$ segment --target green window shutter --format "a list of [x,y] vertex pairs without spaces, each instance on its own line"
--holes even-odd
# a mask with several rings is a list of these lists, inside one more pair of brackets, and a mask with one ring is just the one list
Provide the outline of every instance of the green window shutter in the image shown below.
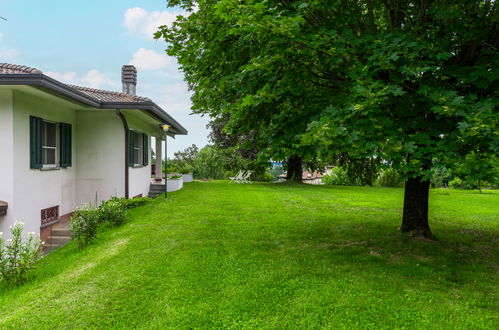
[[143,149],[143,165],[146,166],[148,165],[149,151],[148,144],[149,146],[148,140],[149,142],[149,138],[147,134],[143,133],[142,135]]
[[72,166],[72,127],[70,124],[60,123],[60,166],[64,168]]
[[43,164],[42,155],[42,135],[43,129],[42,131],[43,122],[41,118],[30,116],[30,168],[34,169],[38,169],[42,168]]
[[134,163],[134,132],[131,130],[129,130],[129,154],[129,158],[128,165],[131,167],[133,167]]

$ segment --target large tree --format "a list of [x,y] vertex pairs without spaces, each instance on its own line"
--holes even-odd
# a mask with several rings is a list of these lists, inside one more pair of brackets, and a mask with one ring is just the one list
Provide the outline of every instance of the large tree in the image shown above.
[[[497,6],[495,1],[443,0],[410,1],[406,0],[327,0],[207,1],[199,0],[196,12],[187,17],[179,17],[171,28],[162,27],[156,36],[166,38],[169,54],[177,57],[190,87],[194,91],[193,110],[216,117],[227,113],[231,116],[225,130],[234,134],[252,130],[258,131],[259,150],[268,155],[283,155],[298,162],[305,156],[324,158],[345,151],[351,157],[376,157],[392,164],[406,178],[402,231],[425,236],[431,236],[428,220],[429,181],[433,159],[446,160],[461,157],[469,151],[478,149],[483,153],[497,153],[497,133],[498,37]],[[193,0],[171,0],[169,4],[193,9]]]
[[[324,95],[321,79],[309,70],[309,65],[296,49],[295,45],[288,45],[289,37],[280,33],[267,33],[268,27],[263,32],[258,18],[266,16],[267,6],[257,2],[243,4],[237,1],[197,1],[198,10],[187,17],[178,17],[177,22],[171,27],[162,26],[156,36],[165,38],[169,45],[167,52],[177,58],[189,86],[194,92],[192,99],[194,113],[209,114],[217,125],[223,122],[223,132],[232,136],[234,141],[240,141],[239,137],[251,135],[254,148],[259,150],[260,159],[286,160],[289,180],[302,181],[302,160],[312,160],[316,155],[316,151],[301,145],[301,134],[305,133],[312,117],[320,115],[320,111],[327,103],[329,95]],[[190,10],[193,6],[192,1],[169,1],[169,5],[181,5]],[[239,149],[248,149],[248,145],[242,144]],[[244,22],[254,22],[253,26]],[[297,25],[301,18],[297,18]]]

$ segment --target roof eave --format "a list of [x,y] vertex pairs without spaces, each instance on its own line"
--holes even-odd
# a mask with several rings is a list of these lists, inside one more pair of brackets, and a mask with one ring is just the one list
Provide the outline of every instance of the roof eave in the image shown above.
[[164,123],[170,124],[175,131],[174,133],[177,135],[187,135],[188,131],[179,123],[172,117],[167,113],[161,109],[158,105],[153,102],[101,102],[102,108],[106,108],[113,109],[118,108],[124,110],[145,110],[150,112],[155,118]]
[[65,84],[43,74],[0,74],[0,85],[21,85],[36,86],[49,89],[58,93],[87,105],[98,108],[107,109],[131,109],[144,110],[149,112],[157,119],[161,122],[169,124],[175,129],[175,134],[180,135],[185,135],[188,133],[186,129],[156,104],[152,102],[103,102],[96,100],[89,96]]

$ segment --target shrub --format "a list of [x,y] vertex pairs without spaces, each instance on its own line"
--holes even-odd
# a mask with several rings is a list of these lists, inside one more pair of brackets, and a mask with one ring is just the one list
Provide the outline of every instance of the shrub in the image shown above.
[[40,258],[42,250],[42,243],[39,237],[34,233],[30,232],[25,240],[23,240],[23,222],[16,222],[11,228],[12,239],[10,239],[5,242],[3,239],[2,233],[0,233],[0,275],[2,279],[11,284],[17,285],[25,282],[28,278],[29,271],[33,268],[36,261]]
[[167,178],[170,179],[179,179],[183,177],[179,175],[175,175]]
[[268,172],[264,172],[262,175],[256,176],[255,181],[270,182],[276,181],[275,176]]
[[193,170],[191,166],[185,166],[181,168],[180,171],[181,174],[189,174],[193,172]]
[[383,171],[380,175],[376,181],[376,185],[383,187],[400,187],[404,184],[403,183],[398,172],[395,170],[391,168],[388,169]]
[[98,226],[101,221],[101,215],[99,209],[88,204],[86,204],[82,207],[77,209],[73,214],[70,221],[70,226],[72,234],[72,239],[76,241],[79,248],[82,249],[87,246],[90,242],[94,240],[96,236]]
[[115,226],[122,225],[125,221],[125,214],[124,212],[126,208],[124,203],[116,199],[111,199],[101,204],[99,208],[100,221],[109,223]]
[[449,182],[449,187],[451,188],[458,189],[462,189],[464,188],[464,184],[462,180],[460,178],[456,177]]
[[145,205],[146,204],[153,200],[152,199],[148,197],[135,197],[137,198],[129,199],[120,199],[122,204],[123,205],[125,209],[130,209]]
[[341,167],[337,166],[332,169],[332,173],[331,174],[327,174],[323,176],[322,182],[327,185],[351,185],[352,183],[348,176],[347,171]]
[[449,170],[445,167],[440,165],[441,166],[435,166],[431,180],[431,187],[434,188],[447,188],[449,183],[449,181],[452,176]]

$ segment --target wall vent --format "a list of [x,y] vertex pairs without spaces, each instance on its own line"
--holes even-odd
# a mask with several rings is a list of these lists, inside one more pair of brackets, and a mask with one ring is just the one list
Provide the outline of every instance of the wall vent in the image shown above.
[[55,206],[51,207],[44,209],[41,210],[41,225],[43,225],[55,220],[57,220],[59,217],[59,206]]

